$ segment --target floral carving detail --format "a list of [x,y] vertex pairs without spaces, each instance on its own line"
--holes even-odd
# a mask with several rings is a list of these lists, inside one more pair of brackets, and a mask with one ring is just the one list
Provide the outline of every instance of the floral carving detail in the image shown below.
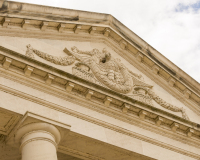
[[[110,53],[104,49],[101,53],[98,49],[94,49],[91,51],[86,51],[86,52],[78,50],[76,47],[72,47],[72,53],[76,58],[77,59],[88,66],[89,66],[92,72],[99,81],[106,86],[111,89],[124,94],[131,92],[133,88],[133,81],[132,76],[133,76],[125,66],[121,63],[119,59],[116,59],[112,58]],[[83,57],[79,55],[82,54],[87,55],[87,57]]]
[[67,66],[73,64],[75,62],[75,58],[76,57],[72,56],[59,57],[53,56],[48,54],[37,50],[32,48],[30,44],[28,46],[27,44],[27,49],[26,56],[31,57],[29,58],[34,58],[33,52],[34,53],[40,57],[46,60],[58,65]]
[[[64,57],[58,57],[50,55],[32,48],[31,45],[27,45],[27,49],[26,56],[34,58],[34,53],[40,57],[55,64],[60,65],[67,66],[73,64],[76,60],[79,61],[73,69],[73,73],[78,76],[91,82],[96,83],[101,85],[102,84],[111,89],[118,92],[124,94],[131,93],[133,94],[128,96],[137,98],[141,101],[150,105],[152,105],[151,100],[152,99],[160,105],[165,108],[172,111],[177,112],[181,112],[183,118],[189,120],[184,109],[170,104],[165,101],[155,94],[152,89],[153,86],[147,84],[143,81],[143,77],[129,70],[119,59],[113,58],[109,52],[104,48],[101,53],[98,49],[94,49],[91,51],[81,51],[75,46],[71,48],[72,52],[65,48],[64,51],[69,55]],[[134,96],[134,94],[139,96],[141,97]]]
[[154,99],[158,104],[167,109],[175,112],[180,112],[182,113],[182,117],[187,120],[189,120],[189,117],[187,116],[184,108],[180,108],[176,106],[170,104],[165,101],[155,94],[155,92],[154,92],[150,89],[147,90],[149,96],[153,98],[151,99]]

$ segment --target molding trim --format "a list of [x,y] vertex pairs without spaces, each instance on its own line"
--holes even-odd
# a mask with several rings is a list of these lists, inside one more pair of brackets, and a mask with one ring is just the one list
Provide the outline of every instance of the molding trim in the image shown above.
[[[19,97],[33,102],[44,106],[70,115],[87,121],[112,130],[141,140],[158,146],[177,152],[188,156],[194,158],[200,158],[200,155],[195,154],[179,148],[159,141],[155,139],[150,138],[139,134],[122,128],[106,122],[97,119],[80,113],[66,108],[52,103],[46,101],[32,96],[18,91],[12,89],[4,86],[0,85],[0,90],[4,91],[5,92]],[[196,147],[198,148],[200,147],[200,143],[195,140],[192,140],[187,137],[186,136],[182,142]],[[162,131],[158,133],[160,133],[166,135],[167,132],[166,131]],[[178,137],[177,134],[173,134],[175,135],[170,138],[174,138]],[[183,140],[183,139],[182,135],[179,140],[179,141]],[[84,104],[81,101],[82,105]],[[119,115],[114,114],[117,116]]]
[[[102,36],[104,35],[96,35],[93,37],[89,36],[86,34],[81,36],[81,37],[76,35],[78,34],[63,33],[62,36],[55,33],[48,33],[48,35],[43,33],[33,32],[32,32],[25,30],[19,33],[15,33],[18,31],[13,31],[11,30],[9,33],[5,32],[6,30],[2,32],[0,28],[0,33],[3,35],[11,34],[7,36],[14,36],[25,37],[37,38],[41,39],[41,34],[43,39],[44,38],[51,39],[70,40],[87,41],[106,43],[105,44],[110,47],[126,60],[135,67],[150,78],[151,80],[155,82],[162,87],[180,101],[193,111],[199,115],[200,115],[200,106],[199,108],[200,101],[199,103],[193,99],[192,100],[192,95],[191,93],[190,98],[185,98],[185,91],[181,92],[175,87],[169,87],[169,85],[168,81],[158,74],[154,74],[152,69],[153,68],[146,65],[142,62],[138,62],[135,55],[129,50],[125,50],[121,49],[117,42],[112,39],[113,38]],[[190,88],[187,90],[193,93]],[[4,49],[6,48],[2,47],[0,47]],[[177,77],[175,79],[178,81]],[[166,72],[169,72],[164,69]],[[187,88],[186,84],[185,87]],[[194,94],[198,95],[197,93]],[[12,35],[12,31],[13,33],[13,35]]]
[[[3,70],[2,71],[0,67],[0,76],[2,76],[9,79],[30,87],[43,92],[74,103],[85,107],[96,111],[103,114],[119,119],[128,123],[133,124],[140,127],[162,135],[182,142],[190,145],[194,145],[195,147],[200,146],[200,142],[198,142],[194,139],[193,141],[191,136],[190,140],[189,138],[185,136],[180,134],[174,133],[170,130],[163,129],[151,123],[147,123],[146,121],[142,121],[137,118],[139,117],[130,116],[130,114],[123,114],[123,112],[119,112],[115,111],[111,108],[105,107],[100,104],[89,101],[88,100],[78,96],[78,95],[65,92],[65,90],[58,90],[57,88],[43,84],[16,74],[12,73],[12,77],[9,72],[8,74],[9,71]],[[52,104],[36,97],[34,97],[25,93],[0,85],[0,90],[2,90],[6,92],[22,98],[27,99],[36,103],[41,104],[48,107],[53,108],[57,110],[57,108],[54,104],[52,107]],[[67,109],[65,108],[60,106],[61,107],[58,107],[62,111]],[[165,118],[165,117],[164,115],[161,116]],[[166,117],[167,119],[170,117]]]
[[[128,50],[130,46],[134,48],[144,57],[146,57],[161,68],[172,77],[184,85],[196,95],[197,95],[200,101],[200,91],[199,93],[200,86],[198,82],[197,82],[184,72],[181,70],[162,55],[155,49],[142,39],[122,24],[116,19],[110,15],[104,14],[86,12],[73,10],[69,11],[84,16],[82,17],[69,17],[72,15],[66,15],[68,10],[66,9],[59,10],[59,14],[61,12],[69,18],[62,19],[63,17],[59,15],[54,14],[50,16],[45,16],[49,14],[40,9],[43,7],[50,11],[54,10],[58,10],[58,8],[54,8],[43,6],[38,7],[37,5],[12,2],[13,5],[9,5],[11,2],[7,2],[6,7],[3,9],[8,12],[8,17],[4,17],[6,15],[2,14],[4,20],[2,22],[3,26],[3,30],[7,30],[7,26],[10,30],[14,29],[11,27],[11,19],[19,18],[23,19],[23,21],[19,28],[17,32],[19,32],[19,29],[26,31],[27,30],[32,30],[31,25],[34,25],[30,22],[33,20],[37,20],[41,21],[40,27],[43,26],[44,22],[48,24],[48,22],[53,22],[58,23],[58,26],[62,24],[64,23],[65,25],[70,24],[76,24],[76,27],[71,30],[74,30],[69,32],[72,33],[77,30],[77,26],[82,26],[87,25],[92,26],[86,31],[80,33],[84,34],[88,33],[89,37],[95,36],[99,34],[103,35],[105,32],[105,29],[109,29],[111,32],[110,34],[103,37],[109,37],[113,38],[113,40],[117,41],[117,46],[120,46],[122,41],[128,46],[123,49]],[[104,28],[104,31],[100,31],[92,30],[96,33],[90,34],[90,29],[100,27]],[[26,21],[31,24],[25,26],[26,29],[24,29],[24,23]],[[54,33],[54,35],[60,34],[59,26],[57,29],[57,33]],[[19,6],[21,6],[20,12],[15,13]],[[41,28],[38,28],[39,33],[41,37]],[[22,6],[29,6],[25,10]],[[119,36],[121,40],[114,39]],[[39,10],[40,14],[39,15],[35,15]],[[90,18],[86,13],[90,13]],[[52,35],[49,31],[47,35]],[[155,72],[151,69],[152,74]],[[169,63],[171,66],[165,65]],[[35,10],[30,9],[33,7]],[[29,12],[26,12],[28,8]],[[2,3],[3,7],[5,4]],[[56,21],[55,19],[54,15],[56,17]],[[76,21],[79,20],[79,22]],[[34,16],[33,15],[34,12]]]
[[79,158],[86,160],[106,160],[103,158],[92,155],[88,153],[84,153],[77,150],[76,150],[62,146],[58,146],[58,152],[59,152],[73,156]]
[[51,135],[51,136],[55,138],[56,145],[57,144],[60,142],[61,138],[60,131],[52,124],[50,124],[42,122],[37,122],[39,123],[31,123],[24,125],[18,129],[16,133],[15,134],[15,139],[17,142],[17,144],[19,140],[20,142],[20,139],[29,134],[36,131],[44,132],[44,131]]

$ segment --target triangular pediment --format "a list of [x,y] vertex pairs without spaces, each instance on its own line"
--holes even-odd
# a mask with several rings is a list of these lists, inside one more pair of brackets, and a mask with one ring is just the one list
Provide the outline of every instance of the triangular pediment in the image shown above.
[[[100,159],[117,159],[138,159],[144,159],[143,154],[152,157],[156,154],[169,155],[168,160],[172,156],[168,150],[199,159],[198,151],[200,144],[199,138],[200,132],[199,128],[200,114],[200,85],[183,71],[176,66],[155,49],[111,15],[58,8],[13,2],[0,2],[2,6],[0,13],[0,79],[1,109],[3,121],[2,125],[6,126],[11,123],[13,112],[21,116],[26,113],[17,126],[3,127],[0,136],[0,141],[5,137],[7,145],[13,145],[18,128],[32,123],[32,118],[40,120],[61,127],[62,123],[71,126],[69,131],[60,134],[62,140],[58,145],[58,152],[63,153],[63,157],[69,154],[77,154],[85,159]],[[27,113],[33,117],[25,122]],[[108,157],[112,153],[117,155]]]
[[[131,53],[123,52],[120,47],[110,43],[109,40],[99,41],[89,41],[65,40],[47,39],[29,38],[1,36],[1,46],[25,56],[29,59],[35,60],[63,71],[80,78],[84,80],[120,94],[125,95],[133,100],[143,104],[151,106],[168,112],[184,118],[185,119],[189,120],[185,106],[179,101],[170,94],[158,84],[153,80],[135,67],[131,61],[127,59]],[[134,57],[136,61],[138,61],[138,57]]]
[[[75,84],[68,84],[70,79],[54,78],[54,74],[48,73],[48,74],[39,69],[34,68],[34,62],[39,62],[53,68],[57,69],[57,72],[63,72],[83,80],[89,84],[99,86],[101,91],[110,91],[121,96],[126,96],[133,102],[141,103],[155,109],[180,117],[187,120],[198,122],[200,96],[199,84],[194,81],[187,75],[146,42],[122,24],[116,19],[110,15],[102,15],[94,13],[90,16],[83,12],[71,11],[72,15],[68,15],[65,9],[61,11],[63,15],[57,14],[58,9],[49,10],[50,11],[44,14],[42,9],[37,7],[36,11],[29,8],[17,13],[18,17],[8,17],[2,14],[0,17],[2,24],[0,42],[1,47],[24,56],[29,60],[33,60],[33,66],[28,67],[21,64],[17,67],[21,68],[28,76],[33,75],[40,76],[45,79],[46,83],[50,84],[54,82],[60,85],[68,85],[67,90],[72,90]],[[121,101],[115,100],[110,101],[104,100],[104,102],[109,103],[118,104],[123,111],[127,112],[130,107],[123,107],[126,103]],[[14,65],[16,61],[10,62],[3,57],[3,65]],[[11,5],[8,14],[13,14],[17,8]],[[105,96],[98,95],[97,99],[100,97],[106,99]],[[40,11],[42,15],[33,14]],[[29,6],[29,4],[24,4],[24,6]],[[62,19],[65,15],[67,18]],[[52,15],[53,10],[55,14]],[[46,15],[51,14],[51,16]]]

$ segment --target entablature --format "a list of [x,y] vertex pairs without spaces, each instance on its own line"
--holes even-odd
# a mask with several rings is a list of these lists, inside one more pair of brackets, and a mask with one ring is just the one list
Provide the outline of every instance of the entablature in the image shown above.
[[[106,88],[77,77],[48,65],[35,60],[20,54],[14,51],[9,50],[5,48],[1,47],[0,60],[0,75],[6,78],[41,91],[72,102],[77,103],[82,106],[87,107],[100,113],[108,115],[126,122],[131,124],[138,125],[138,126],[177,140],[198,147],[200,146],[200,132],[199,125],[195,123],[174,115],[165,111],[159,109],[145,103],[137,99],[131,98],[125,95],[118,93]],[[34,97],[21,92],[15,91],[2,85],[0,85],[1,90],[30,99],[32,98],[37,101]],[[49,104],[44,105],[57,109],[56,107]],[[9,65],[4,65],[5,63],[9,63]],[[63,110],[60,107],[59,110]]]

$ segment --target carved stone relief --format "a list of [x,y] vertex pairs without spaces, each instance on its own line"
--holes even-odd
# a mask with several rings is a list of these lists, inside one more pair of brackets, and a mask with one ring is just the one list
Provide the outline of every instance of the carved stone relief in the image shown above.
[[34,53],[40,57],[48,61],[58,65],[67,66],[73,64],[75,61],[75,57],[73,56],[57,57],[53,56],[43,52],[37,50],[32,48],[30,44],[28,45],[27,46],[26,56],[27,56],[34,59],[34,54],[32,53]]
[[90,82],[95,83],[99,85],[103,85],[95,78],[94,74],[92,74],[89,67],[83,63],[78,62],[78,64],[77,62],[73,68],[72,66],[72,74],[76,76],[80,77]]
[[34,58],[34,53],[40,57],[48,61],[58,65],[67,66],[77,62],[72,69],[72,73],[77,76],[84,79],[96,84],[106,86],[106,87],[115,91],[126,95],[149,105],[153,105],[152,100],[153,100],[163,107],[174,112],[181,112],[184,119],[189,119],[186,114],[184,109],[170,104],[165,101],[158,96],[153,90],[153,86],[145,83],[142,76],[134,73],[130,70],[118,59],[113,57],[105,48],[101,51],[97,49],[93,49],[92,51],[81,51],[76,46],[72,47],[70,52],[66,47],[63,51],[68,55],[64,57],[58,57],[47,54],[32,48],[30,44],[27,47],[26,57]]

